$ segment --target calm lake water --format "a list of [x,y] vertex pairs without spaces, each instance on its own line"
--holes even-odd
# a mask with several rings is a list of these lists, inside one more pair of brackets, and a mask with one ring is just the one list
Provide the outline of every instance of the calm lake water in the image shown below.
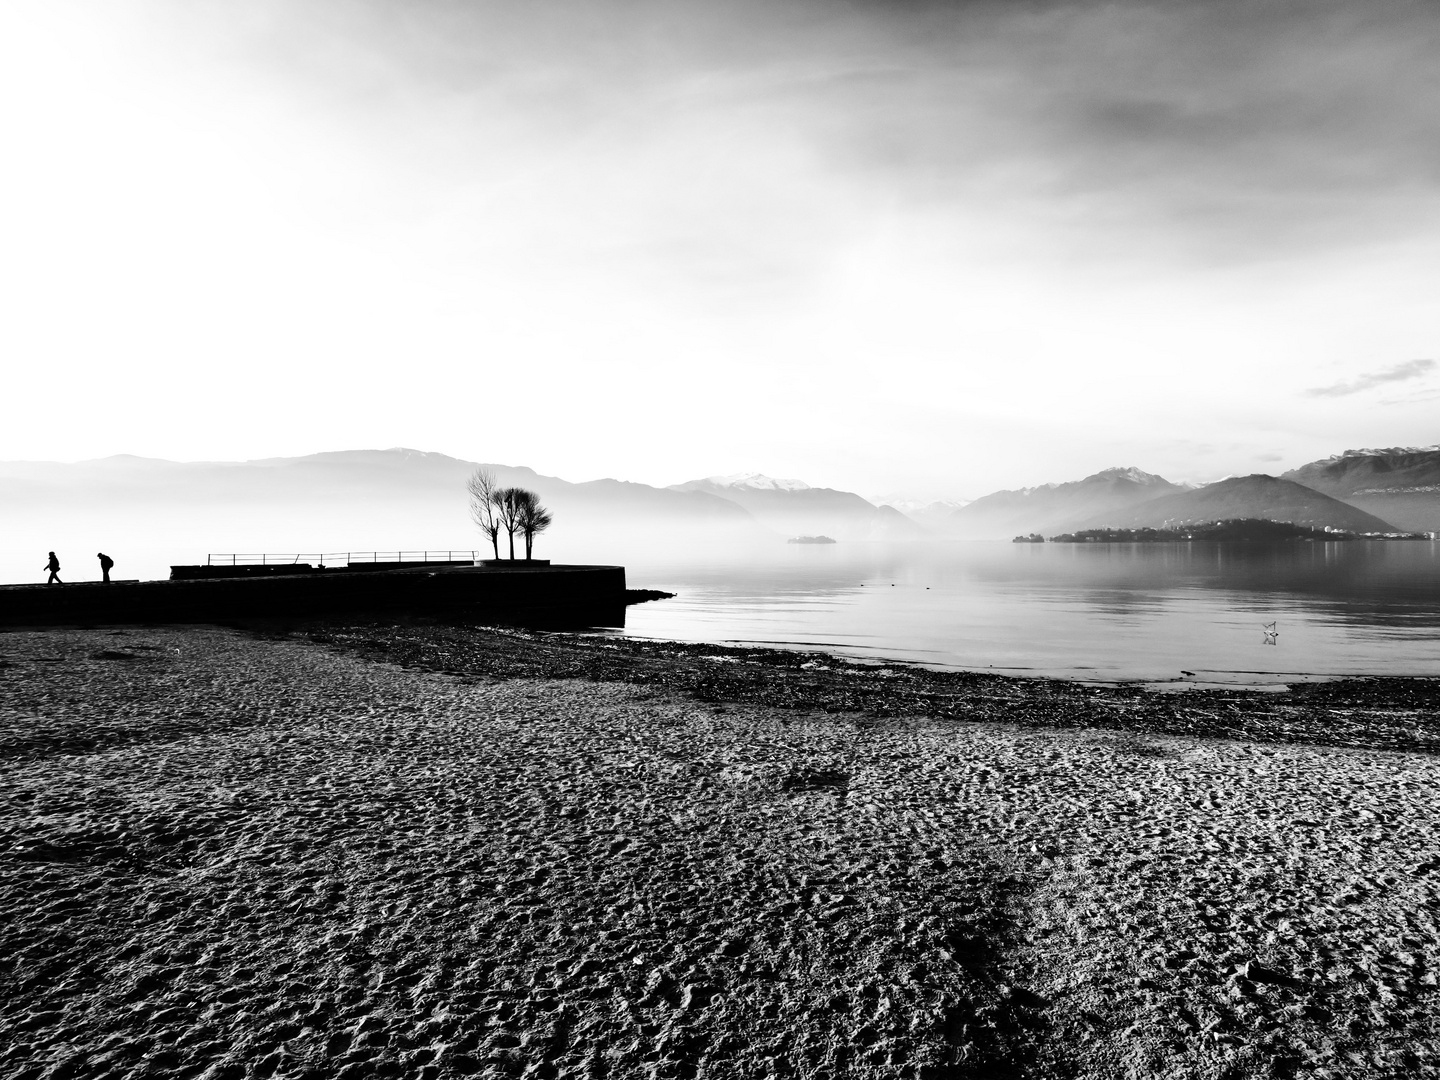
[[628,561],[629,585],[675,591],[677,598],[630,607],[624,634],[644,637],[811,648],[869,660],[1103,681],[1273,686],[1320,677],[1375,674],[1440,676],[1440,544],[1433,542],[1351,542],[1322,544],[1094,545],[951,544],[947,546],[862,544],[796,545],[685,561],[660,557]]

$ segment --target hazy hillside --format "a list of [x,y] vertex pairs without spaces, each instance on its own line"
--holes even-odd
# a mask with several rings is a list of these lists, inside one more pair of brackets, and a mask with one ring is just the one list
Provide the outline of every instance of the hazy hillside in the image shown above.
[[[181,463],[123,455],[72,464],[45,462],[0,462],[0,497],[9,505],[59,506],[76,504],[130,506],[140,503],[217,503],[240,507],[251,503],[315,505],[442,501],[464,509],[466,479],[478,464],[442,455],[399,448],[381,451],[350,451],[232,463],[214,462]],[[556,509],[601,516],[657,515],[722,522],[747,522],[749,516],[732,502],[700,493],[685,493],[607,479],[577,483],[539,474],[525,467],[490,464],[501,486],[522,486],[535,490]]]
[[[350,451],[244,462],[173,462],[125,455],[78,463],[0,462],[0,561],[7,567],[3,580],[27,580],[49,549],[58,551],[65,565],[93,569],[95,551],[104,550],[117,558],[117,576],[164,576],[170,563],[201,561],[208,553],[480,548],[482,540],[468,516],[465,481],[477,464],[440,454],[397,449]],[[537,555],[575,561],[620,559],[642,545],[779,542],[782,538],[761,526],[737,503],[702,492],[680,492],[612,480],[573,483],[522,467],[491,465],[501,485],[533,488],[554,513],[556,523],[538,545]]]
[[950,530],[969,539],[1008,539],[1016,535],[1038,532],[1047,535],[1084,527],[1095,516],[1115,512],[1166,495],[1187,490],[1158,476],[1133,468],[1116,468],[1104,470],[1078,481],[1014,490],[999,491],[975,500],[953,513],[948,524]]
[[[434,453],[393,449],[346,451],[241,462],[176,462],[122,455],[87,462],[0,462],[0,580],[32,580],[49,549],[84,580],[95,577],[95,552],[103,550],[117,558],[117,576],[164,576],[170,563],[201,561],[210,552],[327,552],[410,549],[479,549],[482,540],[468,517],[464,483],[477,463]],[[1360,531],[1440,530],[1440,448],[1350,451],[1278,477],[1246,476],[1191,491],[1137,469],[1109,469],[1075,482],[994,493],[933,520],[948,534],[977,539],[1004,539],[1034,531],[1048,535],[1096,527],[1159,527],[1178,521],[1251,517]],[[606,478],[576,483],[519,466],[494,464],[499,483],[533,488],[554,512],[556,524],[540,541],[536,554],[564,561],[639,561],[643,554],[696,553],[709,546],[772,545],[789,536],[826,534],[841,540],[911,540],[934,534],[890,505],[876,506],[856,494],[753,474],[695,480],[666,489]]]
[[1440,531],[1440,446],[1433,447],[1348,450],[1342,454],[1308,464],[1285,473],[1283,477],[1330,495],[1392,522],[1401,529],[1412,531]]
[[927,528],[943,532],[950,531],[954,513],[971,502],[967,499],[951,500],[931,500],[918,498],[902,493],[866,496],[867,501],[877,507],[890,507]]
[[1129,508],[1105,512],[1082,524],[1079,528],[1166,528],[1204,521],[1249,518],[1288,522],[1315,528],[1333,528],[1359,532],[1392,532],[1398,529],[1386,521],[1339,500],[1289,480],[1261,474],[1223,480],[1197,489],[1163,496]]
[[670,491],[723,498],[741,506],[763,525],[791,536],[822,534],[841,540],[913,539],[926,535],[926,530],[890,506],[876,507],[857,494],[833,489],[812,487],[796,480],[777,480],[756,474],[737,477],[711,477],[673,485]]

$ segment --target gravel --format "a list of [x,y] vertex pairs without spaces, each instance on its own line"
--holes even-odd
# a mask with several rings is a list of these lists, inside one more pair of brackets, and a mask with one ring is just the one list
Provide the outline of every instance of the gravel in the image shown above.
[[371,623],[311,627],[75,629],[0,633],[0,1074],[9,1077],[1100,1077],[1439,1076],[1440,840],[1432,802],[1440,767],[1435,683],[1387,680],[1309,686],[1284,694],[1174,694],[857,665],[830,657],[432,625]]

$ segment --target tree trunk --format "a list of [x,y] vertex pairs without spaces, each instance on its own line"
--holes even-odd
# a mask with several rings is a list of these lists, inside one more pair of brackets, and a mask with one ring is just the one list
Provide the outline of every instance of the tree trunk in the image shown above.
[[515,540],[514,531],[510,530],[508,534],[509,538],[509,557],[512,562],[515,558]]
[[526,533],[525,538],[525,560],[530,562],[532,555],[533,534]]

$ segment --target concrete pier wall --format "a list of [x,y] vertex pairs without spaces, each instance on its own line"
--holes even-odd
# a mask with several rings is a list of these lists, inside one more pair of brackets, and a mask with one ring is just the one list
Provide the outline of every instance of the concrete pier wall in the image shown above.
[[194,580],[0,586],[0,625],[148,622],[210,622],[233,618],[302,617],[337,614],[441,614],[499,623],[550,628],[624,625],[625,571],[619,566],[558,565],[508,568],[472,567],[411,569],[349,574],[294,574],[285,576]]

